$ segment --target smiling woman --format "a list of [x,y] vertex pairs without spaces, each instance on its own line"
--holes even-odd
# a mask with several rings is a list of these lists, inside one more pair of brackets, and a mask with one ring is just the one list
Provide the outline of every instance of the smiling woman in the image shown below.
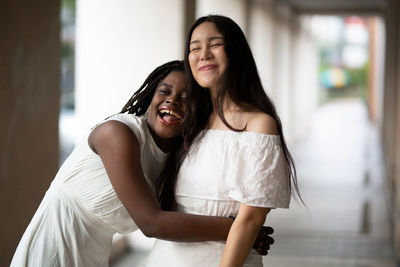
[[[217,85],[226,69],[227,63],[227,59],[224,47],[224,39],[221,33],[216,28],[215,24],[210,22],[205,22],[198,27],[193,31],[192,38],[190,43],[189,63],[192,70],[193,77],[197,80],[200,86],[207,88]],[[216,90],[212,90],[211,92],[216,92]]]
[[183,267],[218,266],[228,267],[245,266],[262,267],[262,258],[251,248],[258,231],[263,224],[269,211],[274,208],[288,208],[292,189],[297,189],[297,181],[293,161],[286,145],[281,123],[274,106],[262,87],[253,56],[243,33],[237,24],[229,18],[215,15],[198,18],[191,28],[187,37],[185,56],[185,64],[188,80],[188,102],[183,128],[184,145],[176,160],[179,166],[170,176],[170,181],[176,181],[175,193],[176,203],[167,198],[161,202],[167,207],[177,207],[178,211],[195,214],[219,216],[232,216],[236,217],[229,232],[227,242],[181,243],[158,240],[152,250],[148,259],[147,266]]
[[162,142],[158,139],[167,139],[177,137],[181,132],[181,121],[184,115],[186,94],[186,86],[183,72],[172,71],[156,88],[147,116],[147,119],[150,129],[158,134],[153,134],[153,138],[157,141]]

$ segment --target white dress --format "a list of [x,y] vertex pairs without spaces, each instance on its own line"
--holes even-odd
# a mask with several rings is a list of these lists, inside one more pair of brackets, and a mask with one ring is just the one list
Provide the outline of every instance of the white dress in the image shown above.
[[[241,202],[242,203],[252,206],[275,208],[279,207],[288,208],[290,199],[290,194],[286,180],[287,166],[278,135],[269,135],[252,132],[238,132],[219,130],[205,130],[202,138],[196,139],[182,165],[178,176],[176,190],[176,199],[178,206],[178,210],[186,213],[217,216],[236,216]],[[205,266],[209,267],[218,266],[221,260],[225,242],[201,242],[191,243],[157,240],[148,258],[147,266],[152,267],[160,266],[167,267],[196,267]],[[262,266],[262,259],[253,248],[244,266]]]
[[[118,232],[124,234],[138,229],[134,222],[114,191],[100,157],[92,151],[88,145],[87,135],[77,146],[59,170],[44,198],[21,239],[10,266],[30,266],[34,267],[43,266],[77,266],[92,267],[108,266],[113,234]],[[167,156],[156,145],[151,136],[144,118],[140,118],[130,114],[119,114],[107,119],[120,121],[127,125],[137,137],[140,145],[141,165],[148,182],[152,185],[152,179],[156,178],[163,167]]]

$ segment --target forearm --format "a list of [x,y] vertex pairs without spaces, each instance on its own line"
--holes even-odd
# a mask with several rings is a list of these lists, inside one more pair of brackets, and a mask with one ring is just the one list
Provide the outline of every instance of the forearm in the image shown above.
[[235,221],[232,226],[228,236],[223,255],[220,265],[220,267],[225,266],[233,267],[236,266],[242,266],[246,260],[256,238],[258,233],[261,226],[252,223],[240,221]]
[[251,249],[253,245],[258,233],[265,219],[268,209],[264,208],[251,207],[241,204],[238,215],[231,227],[224,250],[220,265],[220,267],[226,267],[242,266],[246,260]]
[[195,215],[176,212],[161,211],[154,219],[156,219],[147,227],[145,234],[148,236],[173,241],[189,242],[206,241],[226,241],[233,219],[223,217],[205,216]]

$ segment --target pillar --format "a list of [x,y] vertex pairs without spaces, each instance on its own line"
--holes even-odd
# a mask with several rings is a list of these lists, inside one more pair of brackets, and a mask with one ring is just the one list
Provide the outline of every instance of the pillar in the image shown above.
[[59,158],[58,145],[59,83],[61,50],[60,45],[60,2],[48,0],[29,1],[25,0],[7,0],[2,2],[2,6],[0,10],[0,35],[2,36],[0,44],[0,123],[2,127],[0,134],[0,202],[1,211],[0,244],[0,266],[9,266],[12,256],[21,237],[37,208],[57,170]]

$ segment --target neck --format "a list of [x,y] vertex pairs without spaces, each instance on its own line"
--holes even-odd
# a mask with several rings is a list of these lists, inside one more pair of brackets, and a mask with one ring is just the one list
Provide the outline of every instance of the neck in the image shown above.
[[159,136],[148,126],[149,131],[152,137],[156,144],[164,153],[168,153],[172,151],[175,147],[176,148],[178,141],[179,143],[179,137],[167,139],[166,138],[162,138]]
[[[227,112],[236,110],[238,107],[232,100],[229,96],[230,95],[226,94],[223,99],[222,108],[224,112]],[[213,106],[213,113],[218,113],[218,109],[217,96],[211,93],[212,102]]]

